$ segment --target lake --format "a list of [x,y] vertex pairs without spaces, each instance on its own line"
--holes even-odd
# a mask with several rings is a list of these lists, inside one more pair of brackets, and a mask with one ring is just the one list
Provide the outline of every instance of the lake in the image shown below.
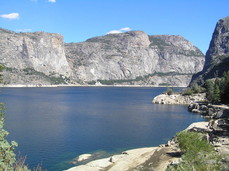
[[10,132],[8,139],[18,141],[18,145],[16,152],[23,156],[27,156],[27,162],[32,169],[39,164],[50,171],[56,171],[66,169],[73,166],[69,161],[81,154],[88,153],[94,153],[101,157],[126,150],[134,148],[156,146],[166,142],[179,131],[184,129],[193,122],[203,121],[200,115],[187,112],[187,106],[177,105],[166,105],[152,104],[151,102],[154,97],[167,89],[161,88],[100,87],[58,87],[56,88],[2,88],[1,93],[0,100],[5,103],[7,108],[6,112],[5,129]]

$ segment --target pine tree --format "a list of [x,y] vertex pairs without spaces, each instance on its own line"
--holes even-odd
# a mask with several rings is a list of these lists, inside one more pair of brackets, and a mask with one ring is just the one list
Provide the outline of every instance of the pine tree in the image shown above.
[[222,103],[227,104],[229,104],[229,71],[225,72],[224,71],[223,81],[222,79],[222,84],[221,88],[222,86],[221,99]]
[[220,83],[218,78],[216,78],[214,85],[214,92],[213,99],[213,103],[219,103],[221,100],[221,96],[220,98],[221,93],[220,95],[220,90],[219,85]]
[[206,80],[205,82],[206,92],[206,96],[208,100],[208,101],[213,102],[214,100],[214,82],[211,80]]

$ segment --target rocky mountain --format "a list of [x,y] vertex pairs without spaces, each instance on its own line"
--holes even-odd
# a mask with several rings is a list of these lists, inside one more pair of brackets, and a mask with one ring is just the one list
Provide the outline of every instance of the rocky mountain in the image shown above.
[[97,37],[89,39],[81,43],[75,43],[65,44],[65,50],[68,61],[73,71],[73,79],[78,80],[80,84],[111,84],[140,85],[149,85],[160,86],[164,85],[183,86],[187,86],[189,83],[193,74],[202,70],[204,62],[204,56],[201,51],[181,36],[165,35],[148,36],[147,34],[141,31],[131,31],[126,33],[114,34],[109,34],[105,36]]
[[71,75],[71,67],[70,69],[67,59],[66,61],[63,39],[62,35],[42,32],[28,33],[17,33],[4,29],[0,29],[0,63],[4,65],[6,69],[3,75],[4,77],[5,84],[41,84],[60,83],[65,81],[63,80]]
[[205,64],[203,69],[204,70],[199,73],[194,75],[192,83],[196,82],[200,84],[201,84],[207,79],[213,78],[217,76],[220,77],[222,76],[224,72],[229,70],[229,16],[227,17],[219,20],[216,25],[214,32],[212,36],[212,39],[210,43],[209,48],[206,54]]
[[42,32],[26,33],[17,33],[0,28],[0,63],[7,67],[3,74],[4,76],[5,84],[30,84],[34,85],[55,84],[72,84],[91,85],[95,84],[99,85],[104,84],[113,85],[117,84],[128,85],[148,85],[161,86],[165,85],[180,86],[187,86],[191,79],[192,75],[202,70],[204,62],[204,56],[201,51],[181,36],[165,35],[160,35],[150,36],[141,31],[133,31],[117,34],[110,34],[103,36],[92,38],[80,43],[64,43],[62,35]]

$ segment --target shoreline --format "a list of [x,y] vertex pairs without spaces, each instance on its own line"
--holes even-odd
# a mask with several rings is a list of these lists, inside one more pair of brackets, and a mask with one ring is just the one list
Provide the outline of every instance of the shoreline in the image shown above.
[[[105,158],[98,159],[90,161],[85,164],[75,166],[70,168],[64,171],[89,171],[87,170],[94,171],[115,171],[120,170],[127,171],[132,170],[136,171],[151,170],[164,171],[170,165],[179,163],[181,159],[180,151],[178,143],[172,138],[165,144],[161,144],[157,146],[153,147],[147,147],[132,149],[123,152],[119,154],[116,154],[112,156]],[[198,128],[199,129],[209,131],[208,126],[209,122],[194,122],[188,126],[183,130],[190,130]],[[85,156],[83,154],[77,157],[81,160],[81,156]]]
[[[161,88],[159,87],[163,88],[170,87],[170,86],[160,86],[146,85],[84,85],[68,84],[50,85],[29,85],[20,84],[16,85],[0,85],[0,88],[50,88],[55,87],[53,88],[60,87],[128,87],[126,88],[131,87],[135,88],[134,87],[138,88],[139,87],[144,87],[142,88],[146,87],[147,89],[147,87],[151,88],[149,87],[156,88]],[[184,86],[185,87],[180,86],[178,87],[181,88],[187,88]],[[173,87],[175,86],[171,86],[172,87]]]
[[[86,170],[95,171],[118,171],[116,170],[131,171],[129,170],[137,171],[150,170],[165,171],[168,166],[180,163],[182,160],[181,149],[180,151],[179,145],[174,135],[166,144],[162,144],[156,147],[152,147],[140,148],[133,149],[111,156],[107,158],[98,159],[87,162],[89,163],[79,165],[68,169],[65,171],[88,171]],[[228,133],[227,129],[221,128],[220,121],[224,118],[229,118],[229,109],[227,108],[223,111],[221,115],[217,115],[218,118],[213,118],[216,120],[211,120],[203,122],[195,122],[189,125],[186,129],[179,131],[192,131],[204,133],[208,137],[208,141],[212,144],[217,152],[221,155],[229,155],[229,142]],[[192,104],[193,102],[205,100],[205,95],[203,94],[199,96],[194,98],[190,95],[188,99],[184,99],[180,100],[180,96],[176,95],[172,98],[168,94],[164,96],[159,95],[159,99],[155,97],[154,99],[158,99],[156,103],[163,104]],[[225,160],[226,160],[226,162],[229,162],[229,158]],[[170,97],[168,100],[166,97]],[[215,107],[221,107],[220,105]],[[215,110],[218,112],[220,110]],[[81,155],[77,157],[80,158]]]

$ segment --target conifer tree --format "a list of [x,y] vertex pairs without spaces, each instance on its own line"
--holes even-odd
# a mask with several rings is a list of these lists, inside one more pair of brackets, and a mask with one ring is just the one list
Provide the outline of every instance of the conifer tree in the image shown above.
[[229,71],[227,71],[226,73],[225,71],[222,82],[222,87],[221,85],[222,89],[221,98],[222,103],[227,104],[229,104]]
[[219,85],[220,83],[218,78],[217,77],[214,84],[214,88],[213,101],[215,103],[219,103],[221,100],[221,96],[220,98],[221,93],[220,95],[220,90]]
[[211,80],[206,80],[205,82],[206,92],[206,96],[208,100],[208,101],[213,102],[214,96],[214,82]]

